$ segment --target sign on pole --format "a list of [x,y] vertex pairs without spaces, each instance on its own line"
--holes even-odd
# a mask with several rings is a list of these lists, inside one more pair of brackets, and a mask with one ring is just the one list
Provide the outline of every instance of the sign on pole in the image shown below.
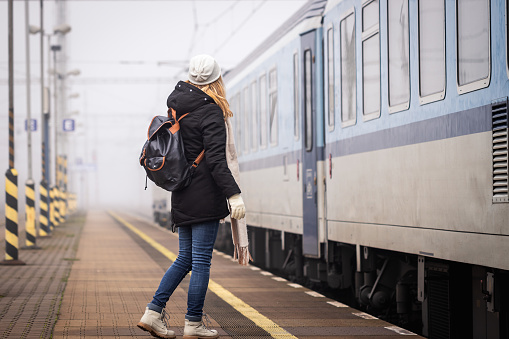
[[[37,120],[35,119],[31,119],[30,124],[30,130],[33,132],[37,131]],[[29,120],[25,119],[25,131],[28,131],[27,125],[27,121]]]
[[63,131],[66,132],[74,131],[75,129],[75,120],[73,119],[64,119],[63,122]]

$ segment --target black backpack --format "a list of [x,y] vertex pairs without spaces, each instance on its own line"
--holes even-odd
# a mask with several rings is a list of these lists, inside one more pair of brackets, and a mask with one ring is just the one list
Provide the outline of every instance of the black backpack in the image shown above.
[[[155,116],[150,123],[148,131],[148,138],[143,147],[139,160],[141,166],[146,170],[146,177],[152,181],[158,186],[169,191],[176,191],[184,188],[190,184],[195,169],[204,157],[204,149],[192,163],[188,162],[185,156],[183,141],[180,132],[180,128],[179,121],[190,113],[183,114],[177,121],[175,109],[171,108],[168,111],[168,117],[160,116]],[[146,183],[145,189],[148,187]]]

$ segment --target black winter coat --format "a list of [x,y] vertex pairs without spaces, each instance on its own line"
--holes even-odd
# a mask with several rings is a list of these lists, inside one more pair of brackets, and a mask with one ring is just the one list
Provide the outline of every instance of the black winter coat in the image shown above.
[[205,157],[196,169],[190,185],[183,189],[172,193],[172,219],[177,227],[225,218],[229,213],[226,199],[233,195],[241,192],[228,167],[226,157],[226,129],[222,111],[219,106],[215,104],[212,98],[193,85],[180,81],[167,99],[167,106],[176,110],[177,118],[189,112],[191,113],[180,121],[180,129],[187,160],[193,162],[201,151],[205,149]]

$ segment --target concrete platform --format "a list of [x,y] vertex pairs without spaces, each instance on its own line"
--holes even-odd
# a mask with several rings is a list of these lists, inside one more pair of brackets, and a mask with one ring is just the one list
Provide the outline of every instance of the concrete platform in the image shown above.
[[[178,236],[139,218],[122,213],[88,212],[86,220],[75,218],[58,228],[52,237],[40,240],[41,250],[24,251],[22,258],[28,265],[15,267],[0,266],[0,338],[149,338],[149,334],[139,329],[136,325],[157,287],[161,278],[178,251]],[[406,335],[416,338],[423,338],[334,301],[307,289],[252,266],[244,267],[232,261],[231,256],[215,251],[212,262],[211,279],[204,309],[211,321],[212,327],[219,331],[221,338],[369,338],[392,339]],[[171,327],[178,336],[182,336],[187,295],[188,277],[177,289],[167,305]]]

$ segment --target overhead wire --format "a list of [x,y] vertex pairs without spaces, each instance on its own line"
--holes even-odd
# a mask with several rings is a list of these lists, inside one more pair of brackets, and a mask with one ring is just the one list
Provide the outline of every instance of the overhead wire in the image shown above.
[[[240,3],[241,0],[235,0],[235,2],[214,18],[208,22],[203,24],[199,24],[198,17],[196,9],[196,1],[198,0],[193,0],[193,19],[194,21],[192,37],[188,52],[188,60],[191,58],[193,50],[195,50],[196,44],[197,44],[196,37],[198,33],[201,29],[205,29],[218,21],[224,16],[230,12],[232,12],[236,6]],[[242,20],[240,24],[232,29],[230,33],[222,43],[214,50],[213,54],[216,54],[223,49],[228,42],[236,35],[238,34],[240,29],[249,22],[256,12],[258,12],[268,0],[263,0],[254,8],[246,15],[246,19]],[[187,66],[182,68],[182,70],[177,74],[184,74],[187,70]]]
[[195,44],[196,38],[199,28],[197,13],[196,6],[196,1],[194,0],[192,2],[193,21],[194,21],[192,36],[191,39],[191,43],[190,43],[187,55],[187,60],[191,59],[190,58]]
[[240,28],[244,26],[254,15],[257,11],[259,11],[262,6],[267,2],[267,0],[263,0],[257,7],[253,9],[249,15],[248,14],[247,19],[242,21],[240,25],[239,25],[234,29],[232,31],[228,37],[223,41],[223,43],[218,46],[214,52],[214,54],[215,54],[221,50],[226,44],[229,41],[239,32]]
[[227,8],[221,13],[217,16],[208,22],[200,25],[201,26],[205,28],[216,22],[230,11],[234,9],[239,3],[239,0],[236,0],[231,6]]

